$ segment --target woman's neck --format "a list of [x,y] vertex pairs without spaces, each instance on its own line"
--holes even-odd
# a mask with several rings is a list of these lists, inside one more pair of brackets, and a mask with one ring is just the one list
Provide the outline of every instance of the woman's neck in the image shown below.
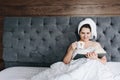
[[85,43],[86,44],[88,44],[90,41],[89,40],[85,41],[83,40],[79,40]]

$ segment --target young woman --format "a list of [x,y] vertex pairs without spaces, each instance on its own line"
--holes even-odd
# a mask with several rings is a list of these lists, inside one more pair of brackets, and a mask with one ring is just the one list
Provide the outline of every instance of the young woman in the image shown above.
[[[71,59],[72,61],[72,57],[74,52],[77,48],[77,44],[81,42],[85,43],[84,44],[83,49],[85,49],[85,50],[91,47],[95,48],[96,52],[97,50],[101,50],[104,54],[105,52],[101,46],[98,42],[95,42],[90,40],[91,34],[91,28],[89,24],[85,24],[83,25],[82,25],[79,31],[80,39],[77,43],[77,41],[72,43],[69,47],[66,55],[63,61],[63,62],[67,64],[70,63]],[[86,57],[90,59],[98,60],[103,63],[106,63],[107,59],[106,60],[106,56],[104,56],[100,59],[98,58],[98,54],[97,53],[93,51],[94,52],[89,52],[89,50],[86,54]]]

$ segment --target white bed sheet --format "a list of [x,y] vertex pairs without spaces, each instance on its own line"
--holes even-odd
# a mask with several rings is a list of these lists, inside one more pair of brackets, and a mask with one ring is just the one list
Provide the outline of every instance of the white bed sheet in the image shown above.
[[12,68],[7,68],[1,71],[0,74],[0,80],[24,80],[25,78],[25,80],[30,78],[35,75],[44,70],[48,68],[44,67],[10,67]]
[[[0,80],[22,80],[27,79],[30,80],[28,79],[35,75],[38,74],[38,73],[43,71],[47,69],[46,67],[13,67],[5,69],[0,72]],[[107,62],[107,64],[106,64],[115,75],[120,75],[120,62]]]
[[120,62],[107,62],[107,64],[106,64],[109,68],[112,73],[116,75],[120,75]]

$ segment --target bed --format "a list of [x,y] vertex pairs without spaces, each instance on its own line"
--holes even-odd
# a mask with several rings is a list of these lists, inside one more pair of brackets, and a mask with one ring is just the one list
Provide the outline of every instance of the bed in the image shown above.
[[[77,28],[80,21],[86,18],[87,17],[73,16],[54,16],[50,17],[48,16],[44,16],[42,17],[5,17],[4,20],[4,24],[3,43],[3,57],[5,65],[5,69],[0,72],[0,80],[19,80],[22,78],[26,78],[28,79],[40,72],[45,70],[49,68],[51,64],[56,63],[54,62],[62,61],[63,58],[69,45],[73,42],[79,39],[79,37],[77,34]],[[89,17],[91,18],[95,21],[97,25],[98,37],[96,41],[100,42],[102,46],[107,52],[107,57],[108,61],[106,65],[110,68],[113,73],[117,75],[120,75],[120,68],[119,70],[120,64],[120,40],[119,42],[120,36],[120,18],[119,16],[113,17]]]

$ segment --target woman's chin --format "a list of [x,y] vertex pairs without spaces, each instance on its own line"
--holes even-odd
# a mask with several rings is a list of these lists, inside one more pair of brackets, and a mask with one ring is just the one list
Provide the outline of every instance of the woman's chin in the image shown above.
[[87,39],[82,40],[85,42],[90,41]]

